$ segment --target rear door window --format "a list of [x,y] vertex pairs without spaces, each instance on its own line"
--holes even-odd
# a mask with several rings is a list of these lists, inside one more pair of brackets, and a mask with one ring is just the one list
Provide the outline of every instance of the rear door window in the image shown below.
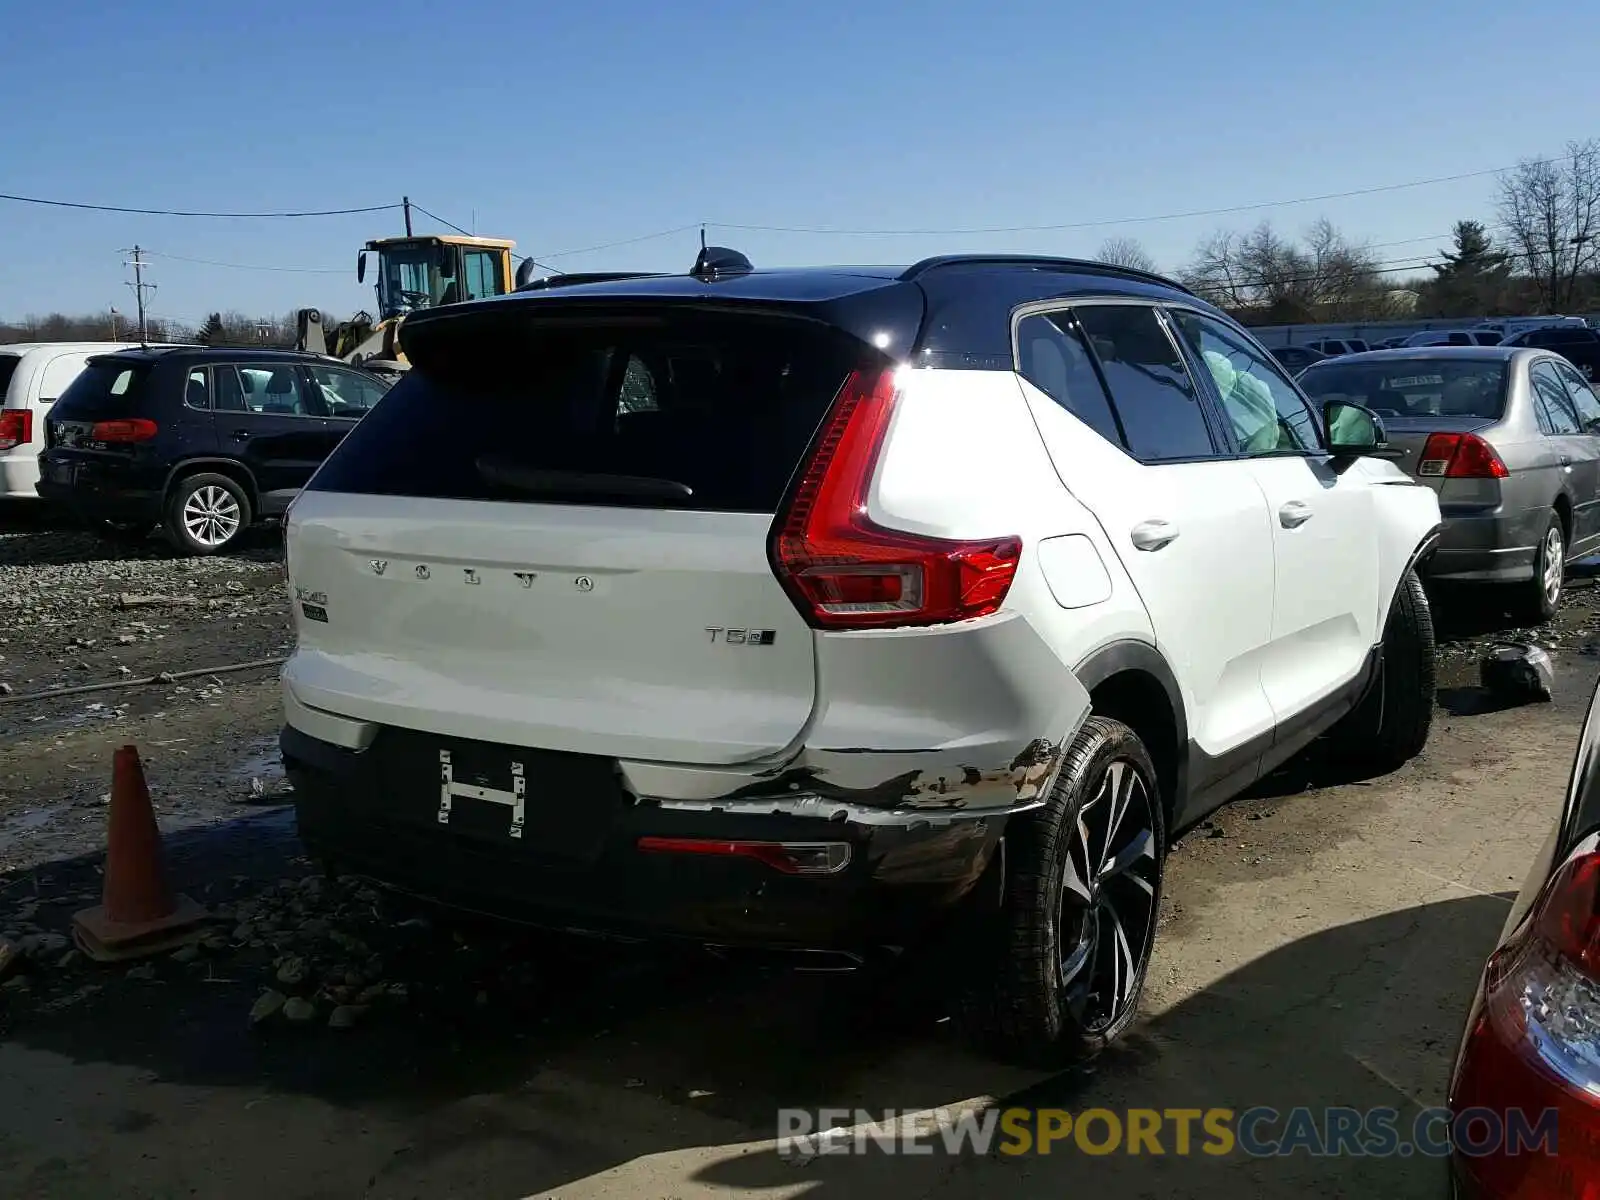
[[791,320],[726,314],[675,314],[609,318],[587,311],[575,322],[553,306],[533,315],[465,321],[445,335],[454,340],[433,366],[418,362],[353,430],[312,481],[313,490],[417,497],[773,513],[777,508],[819,424],[852,369],[868,362],[880,370],[883,359],[856,339]]
[[1199,395],[1176,348],[1153,307],[1135,304],[1076,307],[1074,312],[1100,366],[1131,453],[1142,460],[1155,462],[1210,457],[1217,452]]
[[1108,395],[1101,381],[1082,331],[1071,312],[1030,315],[1019,322],[1017,330],[1018,371],[1023,377],[1107,440],[1120,447],[1124,444]]
[[1574,435],[1580,432],[1577,416],[1571,400],[1552,365],[1542,361],[1531,369],[1530,376],[1533,387],[1536,409],[1539,415],[1541,427],[1550,435]]
[[149,364],[111,359],[91,362],[58,400],[51,413],[58,418],[96,421],[134,416],[150,371]]
[[262,415],[299,416],[319,415],[321,409],[320,396],[314,401],[308,396],[308,389],[296,363],[254,363],[237,365],[219,365],[214,367],[216,396],[215,405],[219,411],[246,412]]

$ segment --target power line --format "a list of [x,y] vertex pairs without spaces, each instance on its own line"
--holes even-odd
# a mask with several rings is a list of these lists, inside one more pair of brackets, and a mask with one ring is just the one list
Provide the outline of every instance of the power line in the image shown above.
[[743,228],[738,226],[725,226],[715,222],[702,222],[698,221],[638,236],[582,247],[549,252],[542,252],[537,256],[543,259],[574,256],[620,247],[632,245],[665,237],[715,226],[725,228]]
[[246,219],[311,218],[391,211],[399,209],[403,206],[397,203],[383,205],[321,210],[262,212],[218,212],[152,209],[76,202],[0,193],[0,201],[5,201],[51,207],[139,215],[151,215],[187,218]]
[[347,270],[339,268],[303,268],[234,263],[190,257],[149,250],[144,250],[145,254],[152,257],[181,262],[222,268],[253,271],[316,274],[348,274]]
[[[477,235],[444,218],[426,209],[412,201],[410,207],[439,223],[453,230],[466,236],[473,237]],[[527,255],[518,254],[513,251],[511,256],[518,261],[533,261],[536,266],[555,273],[556,269]]]

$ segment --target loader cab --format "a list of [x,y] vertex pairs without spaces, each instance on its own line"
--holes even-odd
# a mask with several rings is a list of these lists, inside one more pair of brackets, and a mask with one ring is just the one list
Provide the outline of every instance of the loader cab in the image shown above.
[[392,319],[420,309],[507,294],[511,289],[511,251],[515,243],[507,240],[459,236],[424,236],[377,239],[368,243],[358,257],[358,282],[366,280],[369,253],[377,256],[376,289],[380,320]]

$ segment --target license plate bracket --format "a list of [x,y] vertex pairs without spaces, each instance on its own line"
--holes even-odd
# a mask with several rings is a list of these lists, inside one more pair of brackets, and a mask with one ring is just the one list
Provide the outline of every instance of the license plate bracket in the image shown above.
[[510,809],[508,837],[519,841],[523,836],[526,818],[527,776],[524,762],[513,759],[509,764],[512,788],[500,789],[480,783],[463,782],[455,778],[455,765],[451,749],[440,749],[438,753],[440,777],[439,805],[436,819],[439,824],[450,826],[455,800],[459,798],[472,799],[506,806]]

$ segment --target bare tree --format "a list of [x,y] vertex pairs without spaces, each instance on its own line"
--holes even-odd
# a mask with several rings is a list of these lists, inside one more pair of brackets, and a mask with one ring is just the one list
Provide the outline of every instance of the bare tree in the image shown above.
[[1096,261],[1137,270],[1154,273],[1157,269],[1156,262],[1137,239],[1125,237],[1107,239],[1100,247],[1095,256]]
[[1299,321],[1364,319],[1385,315],[1389,303],[1374,256],[1366,246],[1350,241],[1327,219],[1316,221],[1297,243],[1281,234],[1267,221],[1245,234],[1222,230],[1202,240],[1182,277],[1193,289],[1224,308],[1265,320]]
[[1580,278],[1600,264],[1600,140],[1590,139],[1584,142],[1570,141],[1559,158],[1522,160],[1515,169],[1501,176],[1497,208],[1508,241],[1515,250],[1519,266],[1533,281],[1539,301],[1547,313],[1571,308],[1578,297]]

